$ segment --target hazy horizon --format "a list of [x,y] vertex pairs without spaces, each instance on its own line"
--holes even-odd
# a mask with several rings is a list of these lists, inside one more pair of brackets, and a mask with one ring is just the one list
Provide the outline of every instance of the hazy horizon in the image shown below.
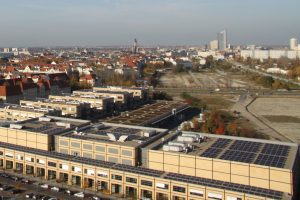
[[162,46],[201,45],[206,44],[217,38],[217,33],[225,28],[228,32],[228,40],[229,44],[288,45],[290,37],[297,37],[300,41],[300,27],[297,23],[300,18],[299,6],[300,8],[300,0],[254,0],[250,1],[230,0],[166,0],[162,1],[156,0],[88,0],[84,1],[76,0],[12,0],[1,2],[0,14],[1,32],[0,47],[21,47],[74,46],[115,46],[132,45],[133,38],[137,38],[141,46]]

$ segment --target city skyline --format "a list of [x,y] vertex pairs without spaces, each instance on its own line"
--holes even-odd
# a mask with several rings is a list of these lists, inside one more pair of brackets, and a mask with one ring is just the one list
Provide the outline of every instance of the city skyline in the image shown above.
[[171,45],[201,45],[206,44],[215,39],[217,33],[224,29],[229,31],[228,43],[233,44],[289,45],[289,39],[293,37],[300,38],[300,29],[297,25],[297,20],[300,16],[296,9],[300,6],[300,1],[294,0],[283,1],[279,0],[274,1],[268,0],[260,1],[256,0],[249,2],[216,0],[212,1],[204,0],[200,1],[192,0],[182,2],[177,0],[173,1],[168,0],[164,2],[143,0],[142,1],[132,0],[125,1],[115,0],[110,1],[104,0],[99,1],[91,0],[85,3],[76,0],[71,2],[70,0],[56,1],[44,1],[30,0],[26,1],[15,0],[11,1],[1,2],[0,15],[0,20],[2,27],[0,46],[20,47],[25,46],[97,46],[131,45],[133,37],[138,39],[141,46]]

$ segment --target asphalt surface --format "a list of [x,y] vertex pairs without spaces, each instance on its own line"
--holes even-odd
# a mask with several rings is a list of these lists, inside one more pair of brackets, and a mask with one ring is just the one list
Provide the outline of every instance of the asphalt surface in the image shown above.
[[[22,200],[26,199],[25,195],[29,193],[45,195],[50,197],[54,197],[61,200],[67,200],[86,199],[84,200],[90,199],[94,195],[90,193],[85,192],[85,198],[80,198],[66,194],[64,189],[60,192],[56,192],[51,190],[50,188],[48,189],[44,189],[39,186],[39,182],[38,182],[34,180],[30,183],[28,184],[23,183],[20,181],[15,181],[10,178],[2,177],[1,175],[5,172],[0,172],[0,184],[3,186],[3,185],[7,185],[11,187],[9,190],[5,191],[0,191],[0,198],[7,199],[7,197],[9,197],[18,200]],[[22,190],[22,192],[17,194],[12,194],[12,190],[16,188]],[[81,192],[78,190],[70,188],[70,190],[76,192]],[[108,200],[108,198],[101,198],[101,200]],[[16,177],[18,177],[22,178],[23,177],[19,175]],[[44,184],[47,181],[43,181]],[[99,197],[101,196],[97,195],[95,195]],[[26,176],[25,178],[28,179]]]

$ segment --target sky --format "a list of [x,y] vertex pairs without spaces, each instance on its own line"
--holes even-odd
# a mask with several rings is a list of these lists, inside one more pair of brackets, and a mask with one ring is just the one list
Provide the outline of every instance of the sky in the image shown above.
[[288,45],[290,37],[297,37],[300,41],[300,0],[0,0],[0,47],[66,46],[96,46],[119,45],[129,45],[133,43],[133,39],[137,38],[140,45],[148,46],[167,45],[198,45],[207,44],[216,38],[219,31],[226,29],[228,33],[228,39],[230,44],[249,44]]

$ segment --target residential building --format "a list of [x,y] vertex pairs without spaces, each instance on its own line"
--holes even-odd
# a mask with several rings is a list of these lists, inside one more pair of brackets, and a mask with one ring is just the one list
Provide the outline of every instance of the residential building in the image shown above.
[[53,109],[56,111],[60,111],[62,116],[67,116],[77,118],[86,118],[88,115],[90,111],[90,104],[76,101],[66,101],[58,100],[44,99],[40,99],[36,101],[26,100],[21,100],[20,103],[21,106],[26,106],[33,109]]

